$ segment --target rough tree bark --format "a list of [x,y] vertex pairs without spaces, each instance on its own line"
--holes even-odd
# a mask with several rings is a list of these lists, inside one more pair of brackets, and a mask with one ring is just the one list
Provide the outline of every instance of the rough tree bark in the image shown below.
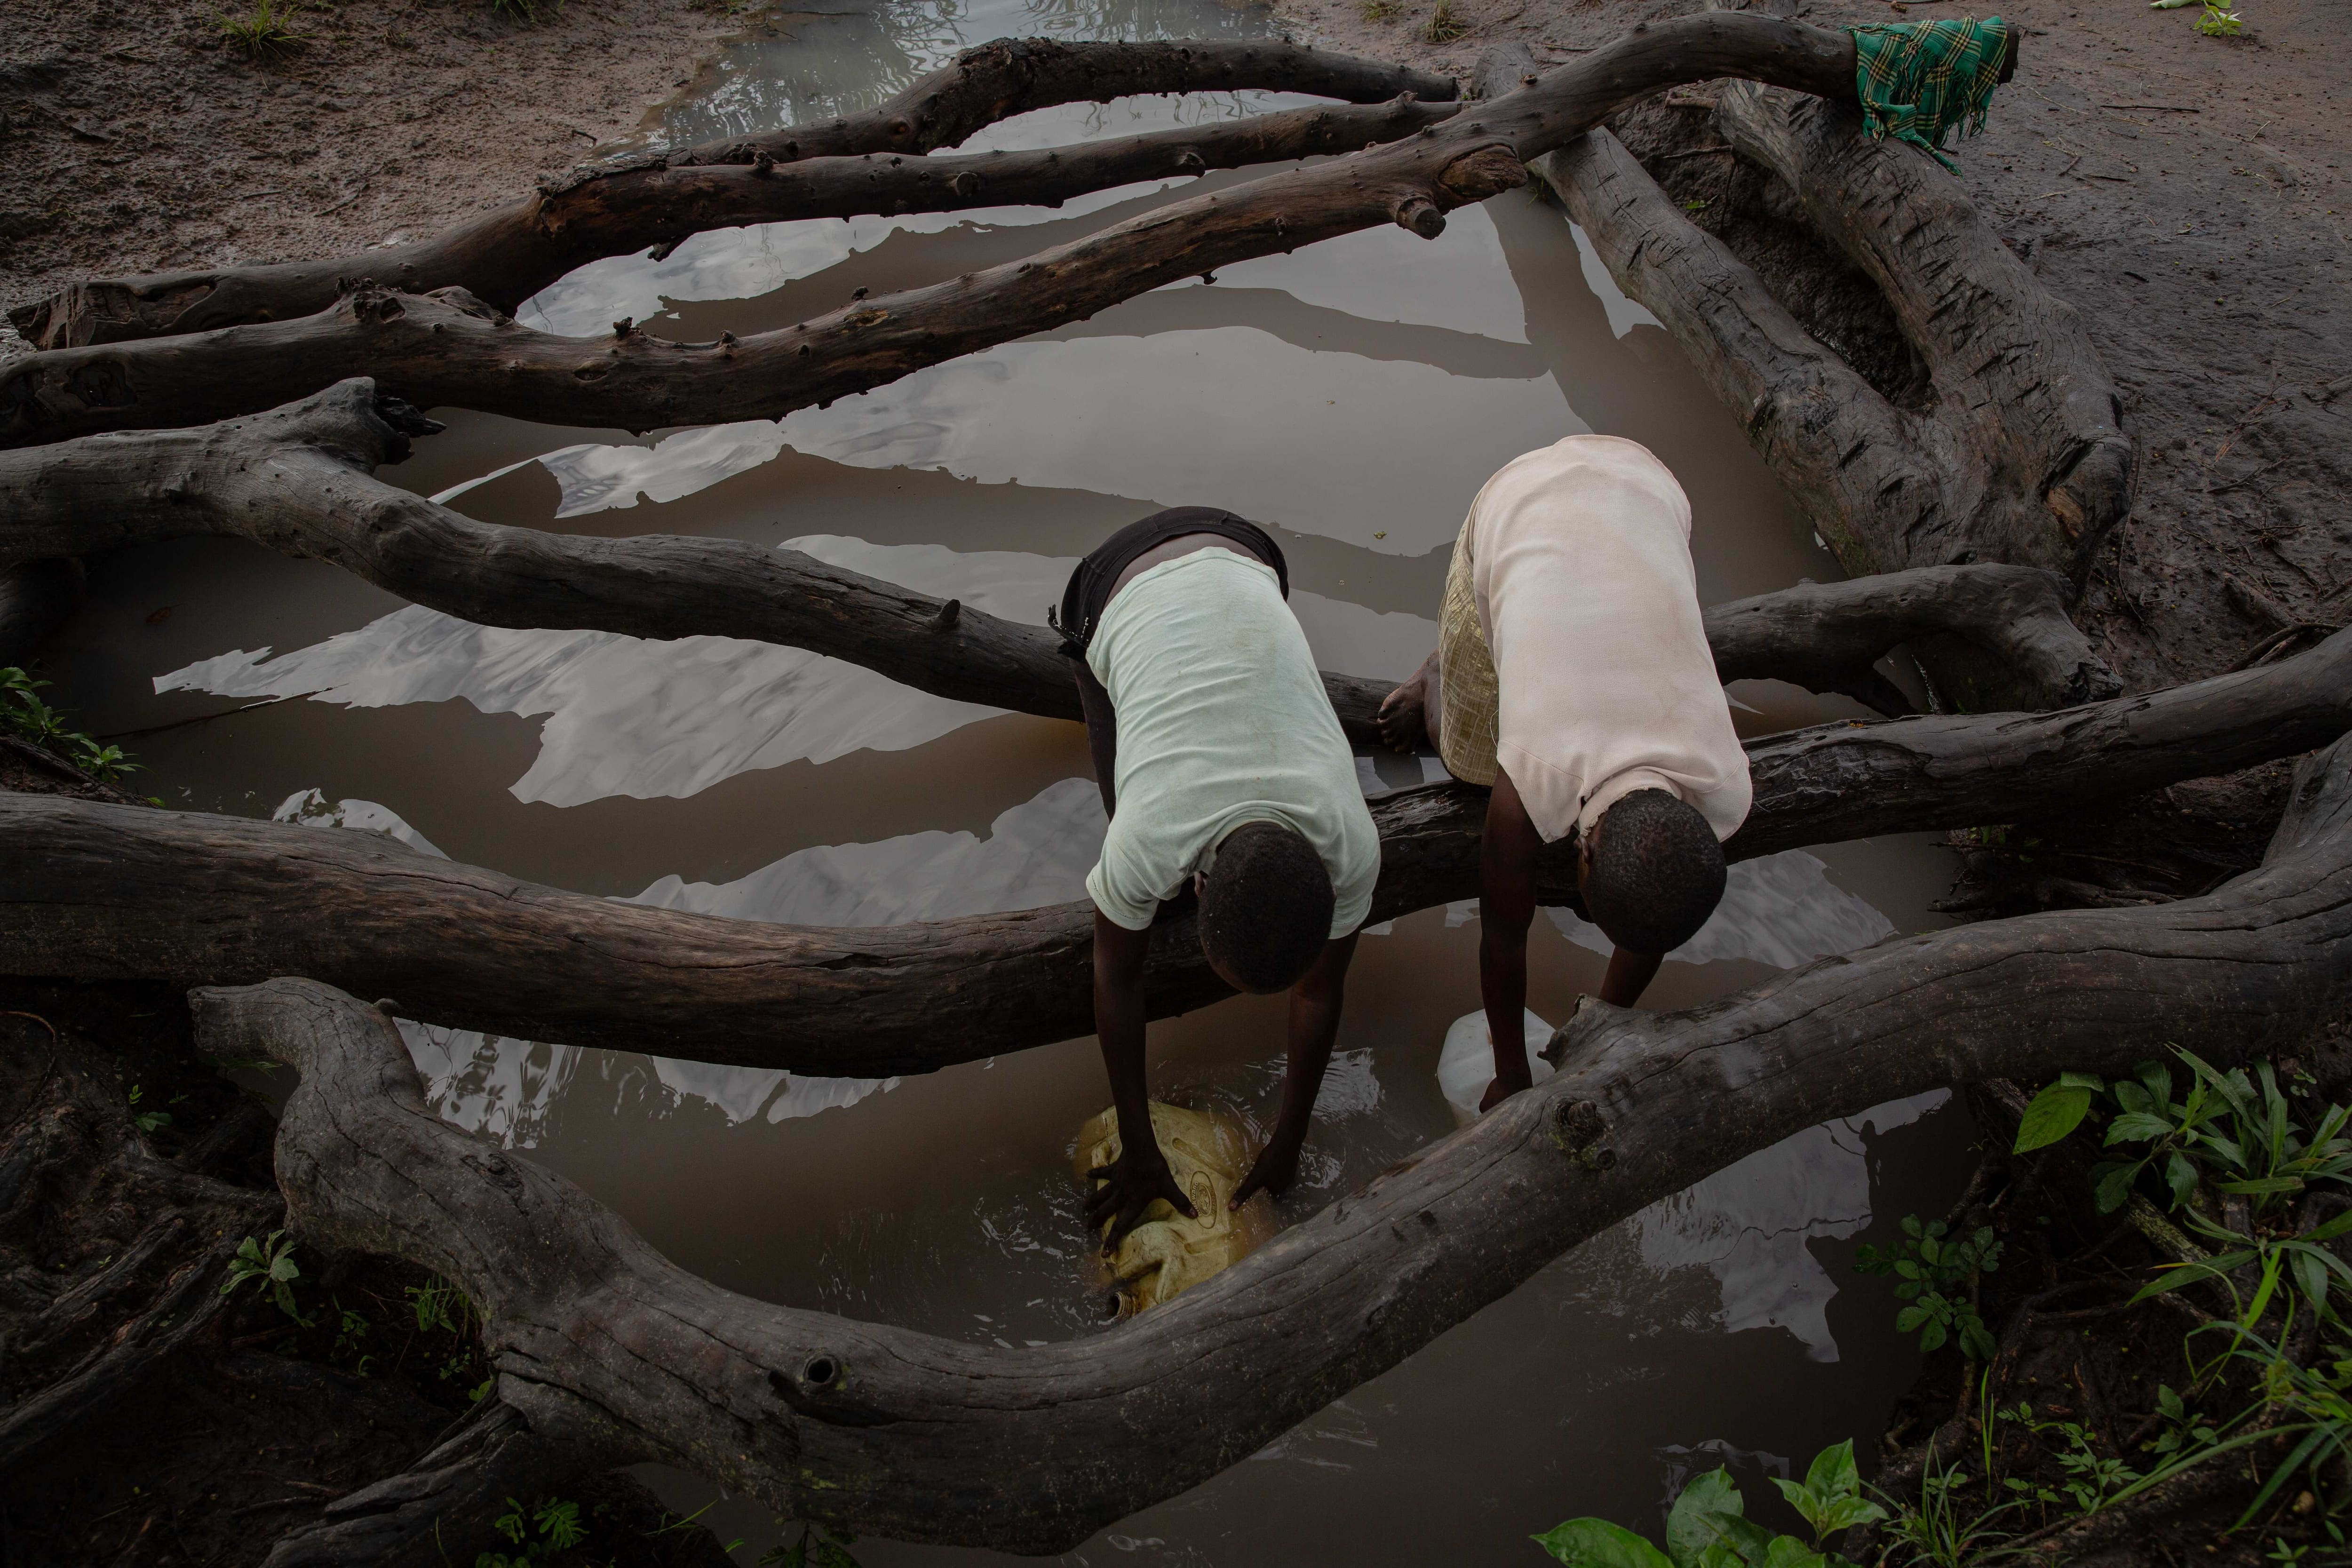
[[[824,1075],[874,1077],[921,1071],[1088,1032],[1092,907],[1086,902],[943,921],[856,929],[767,925],[638,906],[562,891],[416,853],[373,834],[0,794],[0,970],[33,975],[230,984],[301,973],[394,1003],[402,1016],[509,1035]],[[1823,726],[1750,743],[1756,806],[1726,851],[1737,858],[1876,834],[2002,823],[2060,801],[2105,799],[2309,750],[2352,728],[2352,631],[2290,661],[2157,693],[2039,715],[1934,717]],[[1439,784],[1373,801],[1383,860],[1371,921],[1475,895],[1484,791]],[[1187,913],[1156,927],[1146,985],[1151,1016],[1180,1013],[1226,994],[1202,959]],[[1566,844],[1547,852],[1542,900],[1573,900]]]
[[[99,344],[310,315],[331,306],[352,279],[418,292],[457,285],[508,311],[568,269],[595,257],[677,241],[701,228],[778,219],[1063,199],[1106,184],[1265,160],[1360,149],[1367,140],[1387,140],[1452,111],[1383,102],[1407,93],[1430,105],[1456,97],[1451,79],[1408,68],[1276,43],[1003,40],[970,49],[876,109],[832,121],[590,163],[542,184],[536,195],[423,240],[324,260],[254,265],[78,283],[10,312],[18,331],[43,350]],[[948,160],[920,159],[1008,116],[1055,104],[1138,94],[1244,89],[1293,91],[1384,106],[1366,112],[1305,110],[1254,121],[1062,150]],[[743,170],[819,159],[824,168],[754,182]]]
[[[357,378],[281,409],[194,430],[95,437],[0,455],[0,571],[19,561],[122,547],[199,532],[240,536],[293,555],[328,560],[412,601],[481,624],[530,628],[597,629],[643,637],[731,636],[814,649],[938,695],[1050,717],[1078,718],[1075,689],[1055,634],[833,568],[801,554],[732,541],[659,536],[603,540],[483,523],[373,479],[374,467],[404,459],[411,436],[439,428]],[[1900,642],[1937,634],[1969,637],[2008,670],[2034,708],[2114,695],[2117,683],[2067,617],[2050,574],[2017,568],[1944,568],[1766,595],[1710,609],[1706,623],[1723,679],[1771,678],[1855,695],[1885,713],[1908,711],[1902,696],[1870,667]],[[1373,719],[1391,682],[1327,672],[1325,685],[1351,739],[1374,741]]]
[[1449,210],[1525,183],[1524,157],[1562,144],[1628,101],[1667,85],[1726,75],[1756,76],[1807,91],[1851,95],[1855,55],[1848,35],[1763,17],[1711,13],[1647,26],[1523,89],[1399,142],[1173,204],[1025,259],[933,285],[859,301],[792,328],[707,344],[673,344],[634,330],[591,341],[532,331],[459,288],[416,295],[363,284],[319,314],[203,334],[33,353],[0,373],[0,447],[58,440],[102,430],[188,426],[267,408],[363,374],[417,406],[474,406],[548,423],[642,429],[779,416],[882,384],[919,368],[1089,316],[1125,299],[1240,259],[1286,251],[1388,220],[1433,237]]
[[1849,570],[1864,573],[1986,559],[2058,570],[2078,592],[2098,544],[2130,508],[2134,458],[2115,386],[2073,309],[2044,289],[1969,201],[1959,183],[1912,147],[1868,138],[1855,106],[1736,82],[1724,88],[1717,117],[1727,142],[1787,182],[1817,227],[1876,282],[1932,375],[1932,406],[1921,413],[1895,406],[1801,326],[1752,270],[1686,217],[1612,134],[1596,130],[1537,163],[1622,287],[1660,317]]
[[2294,1044],[2352,999],[2352,742],[2307,761],[2263,866],[2210,895],[2150,910],[2040,914],[1892,941],[1690,1013],[1650,1016],[1588,1004],[1552,1043],[1561,1070],[1164,1308],[1095,1336],[1024,1350],[959,1342],[747,1300],[677,1268],[617,1217],[553,1173],[469,1139],[424,1108],[417,1076],[389,1018],[313,980],[194,993],[199,1029],[214,1049],[268,1054],[299,1068],[277,1145],[279,1177],[302,1233],[340,1247],[395,1254],[453,1278],[490,1310],[486,1337],[504,1397],[539,1430],[681,1465],[792,1515],[860,1532],[1034,1552],[1065,1551],[1095,1529],[1207,1479],[1496,1299],[1581,1239],[1744,1155],[1827,1118],[1957,1081],[2114,1070],[2174,1043],[2227,1060]]

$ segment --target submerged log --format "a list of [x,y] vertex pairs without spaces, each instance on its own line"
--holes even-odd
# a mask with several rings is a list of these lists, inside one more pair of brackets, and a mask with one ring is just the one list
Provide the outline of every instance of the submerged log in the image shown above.
[[2294,1045],[2352,1001],[2352,742],[2305,763],[2263,865],[2208,896],[2152,909],[2038,914],[1891,941],[1689,1013],[1649,1015],[1587,1004],[1552,1042],[1559,1072],[1290,1230],[1238,1265],[1142,1319],[1066,1342],[1021,1349],[983,1345],[752,1300],[691,1275],[656,1254],[625,1222],[551,1171],[476,1142],[430,1112],[402,1039],[383,1015],[314,981],[286,979],[191,998],[209,1049],[269,1055],[300,1071],[278,1135],[279,1178],[303,1235],[341,1247],[392,1253],[451,1278],[488,1310],[485,1338],[503,1397],[540,1431],[685,1467],[790,1515],[862,1533],[1035,1552],[1067,1550],[1097,1528],[1204,1480],[1478,1310],[1582,1240],[1743,1156],[1830,1118],[1959,1081],[2117,1071],[2173,1044],[2224,1062]]
[[1392,221],[1429,238],[1443,231],[1446,211],[1525,183],[1524,159],[1568,142],[1626,102],[1665,86],[1726,75],[1753,76],[1807,91],[1852,95],[1855,51],[1847,34],[1758,16],[1709,13],[1648,26],[1535,82],[1404,140],[1168,205],[1024,260],[851,305],[791,328],[706,344],[668,343],[635,330],[603,340],[567,339],[530,330],[460,288],[417,294],[362,284],[318,314],[203,334],[33,353],[0,373],[0,447],[54,441],[104,430],[193,425],[274,406],[353,375],[373,375],[393,394],[419,406],[462,405],[550,423],[638,430],[781,415],[877,386],[921,367],[1088,317],[1118,301],[1217,267]]
[[[275,411],[194,430],[111,435],[0,454],[0,571],[16,562],[208,533],[243,537],[289,554],[327,560],[411,601],[486,626],[607,631],[655,638],[720,635],[799,647],[848,660],[936,695],[1049,717],[1078,718],[1074,685],[1055,633],[967,608],[945,617],[942,601],[789,552],[736,541],[659,536],[604,540],[485,523],[374,479],[372,469],[406,458],[411,436],[439,428],[358,378]],[[1928,635],[1958,636],[1981,646],[2038,708],[2114,695],[2117,683],[2066,616],[2051,575],[2025,568],[1942,568],[1761,595],[1708,610],[1706,624],[1723,679],[1771,678],[1855,695],[1885,713],[1909,710],[1872,665],[1899,643]],[[1326,687],[1351,739],[1373,741],[1373,718],[1391,682],[1326,672]]]
[[[0,970],[26,974],[231,984],[299,973],[395,1003],[401,1016],[497,1033],[821,1075],[874,1077],[919,1072],[1088,1032],[1092,908],[1087,901],[941,921],[856,929],[769,925],[656,909],[562,891],[420,854],[373,834],[0,794]],[[2352,729],[2352,630],[2294,659],[2168,690],[2039,715],[1942,716],[1822,726],[1749,743],[1757,804],[1726,852],[1736,858],[1871,835],[2005,823],[2063,802],[2103,800],[2301,752]],[[1486,792],[1455,784],[1402,791],[1371,803],[1383,856],[1372,921],[1475,895]],[[1181,1013],[1227,994],[1202,960],[1190,914],[1172,914],[1155,929],[1146,987],[1150,1016]],[[1545,903],[1573,900],[1568,845],[1550,847],[1541,868]]]
[[1754,271],[1691,220],[1612,133],[1597,129],[1536,163],[1625,292],[1652,310],[1678,341],[1848,570],[1866,574],[1986,559],[2057,570],[2078,594],[2097,548],[2130,508],[2134,460],[2116,389],[2074,310],[2039,283],[1950,176],[1913,147],[1870,139],[1853,105],[1738,82],[1725,89],[1717,115],[1727,142],[1786,181],[1816,226],[1875,281],[1930,374],[1932,405],[1923,413],[1897,407],[1801,325]]
[[[677,241],[702,228],[779,219],[1065,199],[1102,186],[1176,173],[1361,148],[1451,112],[1386,102],[1408,93],[1428,106],[1456,97],[1451,79],[1400,66],[1273,42],[1078,42],[1003,39],[969,49],[876,109],[825,122],[592,163],[542,183],[536,195],[425,239],[325,260],[261,264],[78,283],[10,312],[18,331],[41,349],[78,347],[311,315],[331,305],[352,279],[416,291],[457,285],[507,310],[587,258]],[[1365,113],[1313,110],[1078,148],[937,161],[919,156],[960,143],[989,123],[1038,108],[1133,95],[1245,89],[1301,92],[1383,107]],[[739,173],[819,159],[825,167],[762,184]]]

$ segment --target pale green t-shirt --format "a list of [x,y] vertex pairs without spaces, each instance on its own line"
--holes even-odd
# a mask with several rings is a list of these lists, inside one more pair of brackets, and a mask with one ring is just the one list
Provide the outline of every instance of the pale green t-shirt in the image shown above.
[[1336,892],[1331,937],[1353,932],[1368,916],[1380,866],[1379,839],[1357,781],[1353,755],[1330,704],[1302,630],[1268,565],[1221,548],[1207,548],[1151,567],[1119,591],[1101,616],[1087,660],[1111,699],[1117,720],[1116,808],[1098,861],[1086,880],[1096,907],[1119,927],[1140,931],[1196,871],[1207,871],[1223,836],[1244,822],[1265,820],[1295,829],[1317,850]]

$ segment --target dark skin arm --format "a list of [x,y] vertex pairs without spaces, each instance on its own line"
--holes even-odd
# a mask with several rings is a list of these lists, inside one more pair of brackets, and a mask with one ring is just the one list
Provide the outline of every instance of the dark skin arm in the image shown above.
[[1155,1200],[1164,1199],[1180,1213],[1192,1217],[1197,1213],[1172,1176],[1151,1126],[1146,1077],[1143,973],[1150,939],[1150,929],[1130,931],[1096,911],[1093,952],[1094,1004],[1098,1037],[1114,1099],[1121,1151],[1115,1162],[1089,1173],[1098,1182],[1087,1202],[1087,1222],[1094,1228],[1110,1221],[1102,1252],[1111,1254]]
[[[1535,909],[1536,858],[1543,843],[1507,773],[1498,770],[1482,838],[1481,967],[1482,994],[1496,1059],[1496,1074],[1481,1101],[1482,1112],[1533,1084],[1525,1052],[1526,942]],[[1639,954],[1614,948],[1600,993],[1601,1000],[1615,1006],[1633,1006],[1663,965],[1663,955]],[[1579,880],[1590,868],[1591,847],[1589,840],[1579,848]]]
[[1542,842],[1507,773],[1498,769],[1482,836],[1480,973],[1482,996],[1494,1050],[1496,1075],[1481,1102],[1482,1111],[1533,1084],[1526,1056],[1524,1016],[1527,978],[1527,940],[1535,910],[1536,859]]
[[1295,1181],[1298,1159],[1338,1032],[1343,1005],[1346,975],[1360,933],[1328,941],[1312,967],[1291,989],[1288,1016],[1288,1055],[1284,1093],[1276,1130],[1248,1174],[1230,1200],[1228,1208],[1236,1210],[1258,1190],[1279,1195]]

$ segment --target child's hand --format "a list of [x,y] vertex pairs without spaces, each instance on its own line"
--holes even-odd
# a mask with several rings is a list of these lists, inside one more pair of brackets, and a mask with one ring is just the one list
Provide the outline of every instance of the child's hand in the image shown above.
[[1102,1253],[1108,1257],[1140,1221],[1152,1203],[1163,1200],[1186,1217],[1198,1217],[1192,1204],[1175,1181],[1160,1149],[1153,1143],[1141,1151],[1125,1147],[1111,1164],[1094,1168],[1088,1174],[1099,1184],[1088,1198],[1087,1213],[1089,1226],[1099,1227],[1108,1219],[1110,1226],[1103,1240]]
[[1277,1196],[1287,1189],[1295,1179],[1303,1140],[1286,1139],[1278,1134],[1262,1152],[1244,1180],[1236,1189],[1228,1205],[1229,1211],[1238,1211],[1254,1194],[1260,1191]]

